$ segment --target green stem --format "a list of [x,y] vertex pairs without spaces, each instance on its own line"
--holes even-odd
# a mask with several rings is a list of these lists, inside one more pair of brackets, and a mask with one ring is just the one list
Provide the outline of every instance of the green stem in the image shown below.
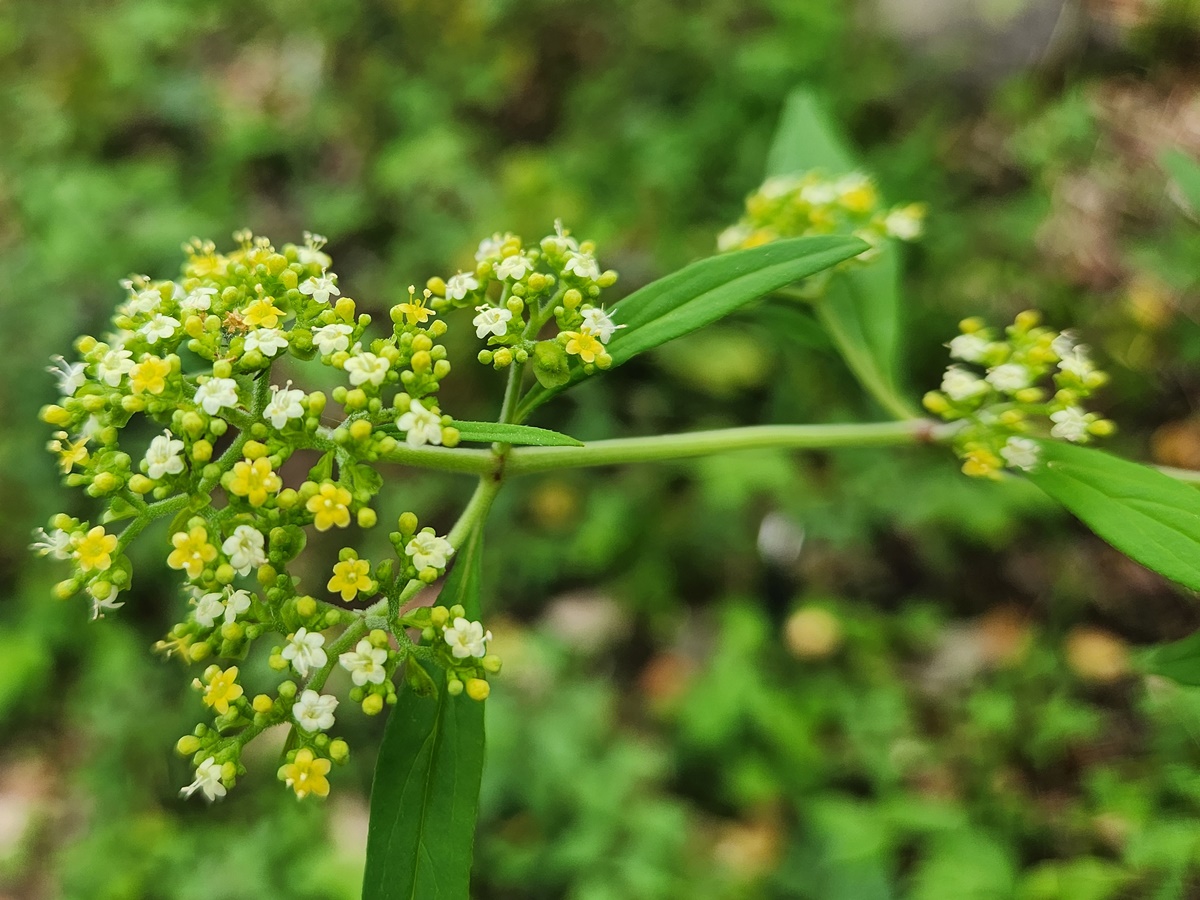
[[935,442],[942,438],[946,427],[927,419],[908,419],[900,422],[857,424],[761,426],[592,442],[581,447],[524,447],[511,450],[504,466],[504,475],[528,474],[558,469],[608,465],[635,462],[660,461],[712,455],[731,451],[771,448],[800,449],[820,449],[846,447],[873,447]]
[[848,335],[834,315],[830,314],[828,303],[819,301],[813,304],[816,315],[833,340],[840,354],[863,389],[867,391],[885,410],[901,419],[914,419],[916,415],[911,407],[886,380],[871,356],[863,352],[861,346]]
[[[482,524],[502,483],[501,479],[493,474],[482,478],[459,518],[451,529],[446,538],[456,552],[461,548],[474,528]],[[399,594],[397,605],[401,606],[428,585],[418,579],[411,579]],[[388,613],[388,601],[385,597],[358,613],[365,620],[369,617],[384,615]]]

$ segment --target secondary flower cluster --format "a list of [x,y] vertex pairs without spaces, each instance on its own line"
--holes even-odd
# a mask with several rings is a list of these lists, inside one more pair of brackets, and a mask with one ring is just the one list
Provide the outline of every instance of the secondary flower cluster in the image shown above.
[[1033,437],[1048,437],[1081,443],[1113,433],[1114,423],[1084,408],[1085,401],[1108,381],[1107,375],[1096,368],[1088,351],[1070,332],[1058,332],[1041,326],[1038,312],[1025,311],[1000,336],[976,317],[960,322],[960,334],[948,343],[951,358],[958,361],[947,368],[940,389],[924,396],[925,408],[947,421],[961,423],[952,440],[965,474],[977,477],[997,477],[1005,467],[1027,470],[1038,464],[1039,448]]
[[[289,724],[295,731],[280,777],[300,796],[328,793],[327,772],[350,752],[344,740],[329,737],[340,701],[322,690],[335,669],[346,671],[352,699],[371,715],[397,699],[392,680],[402,663],[418,669],[417,656],[444,669],[446,690],[483,700],[487,674],[500,666],[462,660],[446,641],[444,651],[419,651],[404,631],[415,622],[399,615],[401,601],[445,574],[456,548],[407,512],[391,536],[396,555],[372,564],[347,545],[320,584],[306,585],[289,569],[312,533],[374,527],[378,518],[372,503],[384,480],[371,464],[410,447],[457,444],[458,433],[436,405],[435,394],[451,367],[438,340],[447,330],[426,293],[409,295],[391,309],[390,333],[374,339],[366,333],[371,322],[341,290],[320,236],[277,249],[266,238],[240,233],[234,251],[222,255],[210,242],[192,240],[178,281],[129,278],[109,335],[78,338],[75,361],[53,360],[60,398],[41,413],[56,430],[49,444],[67,483],[106,503],[97,523],[58,513],[38,534],[34,550],[71,564],[71,574],[56,587],[63,599],[84,591],[95,619],[122,606],[134,575],[127,546],[154,519],[169,518],[166,563],[183,578],[188,611],[156,647],[168,656],[207,666],[193,684],[211,716],[177,744],[196,766],[196,780],[183,791],[216,799],[236,782],[244,744],[270,726]],[[270,653],[271,668],[285,675],[250,697],[238,665],[259,638],[272,633],[283,637]],[[346,381],[328,394],[274,381],[271,370],[286,357],[298,377],[309,365],[336,369]],[[466,623],[471,660],[484,659],[482,625]],[[298,450],[314,455],[306,476],[293,474]],[[321,422],[331,399],[345,414],[336,425]],[[348,605],[373,600],[368,610]]]
[[781,239],[830,234],[844,234],[859,237],[872,247],[855,258],[861,262],[868,261],[876,255],[883,241],[889,238],[910,241],[920,237],[925,215],[925,206],[918,203],[884,209],[876,186],[869,176],[854,172],[831,178],[817,169],[807,172],[770,178],[746,199],[743,217],[718,236],[718,248],[722,251],[755,247]]
[[[470,271],[460,271],[447,279],[433,278],[426,287],[432,292],[434,308],[472,307],[476,314],[472,321],[478,338],[486,339],[487,347],[478,354],[479,361],[499,369],[531,361],[535,375],[545,387],[569,381],[571,360],[575,358],[588,375],[612,364],[605,347],[619,327],[598,302],[602,291],[617,281],[617,272],[600,268],[592,241],[577,242],[558,220],[554,233],[527,247],[518,235],[497,233],[481,242],[475,255],[476,267]],[[559,331],[555,337],[539,340],[539,333],[554,318]]]

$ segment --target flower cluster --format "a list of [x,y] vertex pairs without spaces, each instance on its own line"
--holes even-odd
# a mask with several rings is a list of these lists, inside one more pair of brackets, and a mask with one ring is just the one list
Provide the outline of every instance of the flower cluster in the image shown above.
[[[290,569],[312,533],[374,527],[378,516],[372,504],[384,481],[373,465],[427,444],[454,446],[459,434],[435,402],[440,383],[451,371],[440,338],[448,331],[430,292],[409,295],[391,309],[391,329],[380,338],[367,334],[371,321],[342,290],[319,235],[280,248],[247,232],[235,235],[236,250],[221,254],[210,241],[189,242],[179,280],[128,279],[108,335],[77,339],[77,360],[53,359],[60,399],[41,414],[56,429],[49,444],[67,483],[106,503],[98,523],[58,514],[36,535],[35,551],[70,564],[71,573],[55,590],[63,598],[85,592],[95,619],[123,606],[134,576],[127,546],[154,519],[169,519],[165,561],[184,581],[187,611],[156,647],[167,656],[207,667],[192,683],[210,717],[176,745],[196,766],[195,780],[182,793],[222,797],[244,770],[240,759],[246,743],[267,728],[285,723],[295,730],[280,778],[300,796],[328,794],[330,766],[348,758],[347,742],[330,736],[340,701],[323,687],[338,668],[353,685],[350,695],[370,715],[397,701],[393,678],[402,664],[419,668],[414,653],[445,668],[448,689],[482,700],[488,690],[469,686],[497,669],[419,650],[406,633],[414,623],[400,614],[401,604],[444,574],[456,548],[405,512],[392,536],[396,556],[372,563],[345,546],[320,584],[305,585]],[[268,633],[281,637],[270,653],[270,668],[283,675],[251,697],[237,663]],[[316,365],[337,370],[345,381],[327,393],[297,388],[272,376],[284,359],[297,377]],[[307,476],[293,474],[299,453],[310,454]],[[322,422],[331,401],[341,407],[341,421]]]
[[[481,242],[475,255],[476,267],[470,271],[461,271],[446,279],[432,278],[427,284],[435,310],[470,306],[476,313],[472,321],[478,338],[486,340],[487,347],[478,354],[479,362],[500,369],[530,361],[538,381],[549,387],[568,381],[572,357],[590,374],[612,364],[605,347],[619,327],[599,302],[601,291],[616,283],[617,272],[600,268],[592,241],[579,242],[557,221],[554,233],[532,246],[525,246],[518,235],[497,233]],[[559,330],[554,338],[538,339],[543,329],[553,319]]]
[[916,204],[884,208],[874,182],[865,174],[853,172],[832,179],[817,169],[808,172],[770,178],[747,198],[742,218],[719,235],[718,248],[722,251],[755,247],[781,239],[830,234],[854,235],[872,247],[855,258],[859,263],[875,257],[885,239],[914,240],[921,236],[925,214],[924,204]]
[[947,368],[939,390],[924,395],[925,408],[949,422],[960,423],[953,436],[953,447],[963,463],[963,472],[974,477],[997,477],[1005,467],[1027,470],[1038,464],[1039,447],[1034,438],[1049,437],[1082,444],[1113,433],[1114,423],[1084,408],[1085,401],[1108,381],[1106,374],[1096,368],[1087,349],[1069,332],[1058,332],[1040,325],[1040,315],[1029,310],[1020,314],[1001,336],[974,317],[960,323],[960,334],[948,343],[951,358],[958,361]]

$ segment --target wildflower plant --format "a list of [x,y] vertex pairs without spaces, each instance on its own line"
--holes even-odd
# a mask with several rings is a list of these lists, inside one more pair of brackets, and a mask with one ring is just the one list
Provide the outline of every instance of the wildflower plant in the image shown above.
[[[290,730],[277,779],[300,800],[328,796],[351,749],[337,731],[343,716],[391,710],[376,769],[364,896],[467,897],[477,795],[483,760],[483,705],[501,668],[482,610],[482,528],[497,491],[512,477],[555,469],[672,459],[760,447],[947,446],[969,476],[1029,478],[1131,558],[1200,590],[1200,498],[1170,476],[1081,446],[1111,434],[1113,424],[1086,406],[1107,379],[1073,335],[1048,329],[1030,312],[1002,332],[969,318],[948,345],[952,364],[923,404],[938,419],[919,417],[899,384],[898,296],[879,275],[895,268],[895,241],[917,238],[924,208],[884,206],[876,186],[836,144],[808,98],[798,94],[785,113],[767,181],[748,201],[745,216],[720,238],[724,251],[641,288],[613,305],[605,294],[618,280],[593,243],[576,239],[560,221],[539,241],[498,233],[484,239],[469,266],[402,292],[382,324],[359,312],[317,234],[283,246],[242,231],[229,249],[193,239],[177,279],[129,278],[107,334],[78,338],[75,358],[52,360],[61,398],[41,413],[53,430],[48,446],[68,486],[80,488],[103,508],[93,520],[56,514],[32,546],[69,569],[55,591],[64,599],[81,596],[94,620],[120,610],[136,577],[128,548],[153,521],[168,522],[162,553],[182,584],[179,619],[155,648],[189,668],[200,722],[175,745],[195,770],[181,794],[213,801],[227,797],[245,771],[243,749],[269,727]],[[583,443],[524,421],[542,405],[574,385],[771,294],[811,305],[863,387],[893,418],[870,423],[760,426]],[[411,511],[379,509],[379,493],[393,464],[477,477],[477,488],[455,525],[442,532]],[[462,364],[483,364],[501,373],[505,388],[495,422],[458,421],[438,400],[442,382]],[[297,562],[316,532],[337,537],[336,558],[317,560],[320,578],[302,577]],[[451,328],[469,330],[479,344],[473,359],[450,361],[443,339]],[[387,528],[388,554],[364,558],[351,529]],[[242,673],[251,652],[264,655],[275,678],[251,685]],[[344,669],[352,686],[342,697],[327,689],[334,669]],[[340,382],[328,392],[306,386],[326,369]]]

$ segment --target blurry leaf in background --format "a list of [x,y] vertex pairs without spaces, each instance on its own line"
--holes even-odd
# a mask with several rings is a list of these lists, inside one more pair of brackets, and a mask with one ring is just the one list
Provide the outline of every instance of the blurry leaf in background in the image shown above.
[[1177,149],[1169,149],[1160,156],[1160,164],[1171,176],[1186,210],[1194,220],[1200,220],[1200,162]]

